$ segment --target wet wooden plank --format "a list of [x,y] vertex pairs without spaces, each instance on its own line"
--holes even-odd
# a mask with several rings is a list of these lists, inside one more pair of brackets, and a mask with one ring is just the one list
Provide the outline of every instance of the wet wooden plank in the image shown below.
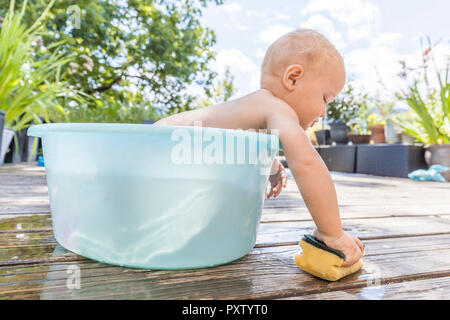
[[280,300],[367,300],[440,300],[448,300],[450,297],[450,277],[438,277],[429,279],[421,280],[406,281],[398,283],[389,283],[381,285],[375,285],[362,288],[351,289],[314,294],[285,298]]
[[[351,217],[396,215],[407,214],[450,214],[449,204],[445,199],[450,198],[450,189],[439,182],[423,183],[401,178],[388,178],[363,175],[348,175],[336,173],[331,173],[337,191],[341,214],[342,218]],[[12,164],[0,169],[0,179],[4,182],[0,187],[0,215],[15,212],[39,212],[50,211],[49,207],[45,174],[45,169],[31,164]],[[288,186],[277,199],[266,199],[264,212],[282,212],[299,210],[305,215],[309,214],[292,176],[288,180]],[[370,198],[366,193],[360,191],[370,190]],[[405,213],[405,208],[412,209]],[[286,220],[293,220],[287,216]]]
[[29,215],[30,214],[37,214],[48,213],[50,212],[50,208],[49,204],[41,205],[21,205],[13,204],[15,205],[5,206],[0,206],[0,216],[4,215],[19,214]]
[[[365,219],[357,219],[343,220],[343,226],[346,231],[353,235],[358,236],[361,240],[394,237],[409,237],[418,235],[450,233],[450,219],[445,219],[434,216],[421,216],[419,217],[397,217]],[[38,259],[42,257],[25,254],[31,251],[20,251],[19,248],[30,246],[31,247],[42,245],[56,244],[52,234],[51,221],[50,216],[40,215],[31,219],[29,223],[21,223],[29,217],[16,217],[9,219],[0,219],[0,255],[4,257],[4,261],[10,258],[6,257],[17,257],[16,260],[23,260]],[[256,247],[279,245],[296,244],[303,235],[303,234],[312,233],[315,228],[315,223],[311,220],[306,221],[262,223],[259,227],[256,243]],[[17,248],[17,254],[13,249]],[[8,254],[4,253],[8,249]]]
[[[388,239],[367,241],[366,246],[367,255],[363,258],[365,265],[362,271],[333,283],[316,278],[297,268],[292,260],[293,256],[300,251],[300,247],[292,246],[257,248],[246,256],[229,264],[212,268],[171,271],[122,268],[88,261],[72,263],[40,265],[39,268],[1,268],[0,276],[2,297],[9,298],[73,299],[191,299],[271,299],[366,287],[376,283],[377,279],[382,284],[423,277],[439,277],[450,276],[450,235],[418,237],[413,239]],[[71,289],[66,285],[71,279],[66,271],[70,268],[79,268],[81,278],[80,289]]]
[[51,229],[52,225],[51,216],[50,214],[39,214],[37,215],[4,215],[0,216],[0,232],[5,231],[13,231],[18,232],[30,230],[43,229]]
[[[366,218],[408,216],[422,216],[445,215],[450,216],[450,205],[446,204],[442,205],[435,204],[431,206],[413,206],[385,204],[379,205],[340,205],[340,215],[342,219]],[[264,207],[262,213],[261,222],[278,221],[292,221],[311,220],[311,216],[306,206],[280,207],[275,206],[271,207]],[[2,207],[4,211],[0,211],[0,220],[3,216],[20,215],[50,214],[50,208],[47,203],[46,205],[24,205],[20,206],[14,205],[6,208]]]
[[[380,271],[377,279],[384,283],[415,280],[419,277],[431,278],[444,277],[449,273],[448,263],[449,257],[448,239],[450,218],[448,201],[450,189],[448,185],[436,182],[424,183],[406,179],[332,173],[338,196],[344,227],[364,239],[368,251],[368,243],[378,243],[366,257],[368,267],[353,279],[343,279],[339,283],[331,284],[309,276],[294,266],[297,273],[293,274],[291,269],[283,269],[284,264],[294,264],[285,257],[287,250],[300,249],[296,244],[303,233],[310,233],[314,226],[292,177],[288,181],[288,186],[278,199],[266,200],[257,245],[249,255],[229,265],[231,269],[221,269],[217,272],[206,269],[177,273],[172,271],[168,277],[163,271],[121,268],[98,263],[71,253],[56,244],[51,231],[48,215],[42,214],[49,211],[45,182],[45,169],[31,164],[15,164],[7,168],[0,166],[0,181],[8,181],[6,188],[0,187],[0,261],[11,261],[0,268],[0,282],[0,298],[5,291],[8,297],[19,298],[96,298],[101,297],[124,298],[170,298],[179,294],[183,298],[275,298],[315,294],[331,290],[345,291],[366,287],[373,274],[371,266],[380,269],[376,262],[379,257],[383,257],[383,267],[390,266],[389,272]],[[67,267],[72,265],[80,266],[85,287],[80,290],[67,290]],[[417,255],[426,260],[420,268],[411,265],[418,260]],[[14,213],[26,213],[29,219],[22,220],[10,214]],[[390,256],[395,261],[399,256],[398,266],[391,264]],[[34,218],[33,211],[47,217]],[[299,288],[291,283],[296,280],[300,282]],[[433,236],[413,237],[419,235],[442,234]],[[2,217],[11,220],[2,224]],[[246,264],[256,269],[248,270]],[[298,279],[298,271],[304,274]],[[286,222],[270,222],[282,220]]]
[[[373,206],[356,205],[346,206],[340,205],[340,215],[342,220],[351,219],[365,219],[388,217],[401,217],[424,216],[450,216],[450,205],[435,205],[431,207],[425,206],[415,206],[407,207],[404,205],[385,205]],[[295,207],[281,208],[273,207],[271,208],[267,207],[263,209],[261,220],[262,223],[273,221],[299,221],[310,220],[312,219],[310,214],[306,207]]]

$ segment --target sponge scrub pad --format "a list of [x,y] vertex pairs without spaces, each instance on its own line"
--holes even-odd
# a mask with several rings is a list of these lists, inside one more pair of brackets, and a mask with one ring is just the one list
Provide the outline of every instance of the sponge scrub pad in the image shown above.
[[303,252],[301,254],[294,257],[295,264],[301,269],[317,277],[330,281],[335,281],[340,279],[361,269],[363,266],[361,259],[353,265],[346,267],[340,266],[344,263],[345,255],[340,251],[327,247],[324,242],[320,241],[311,235],[305,235],[299,242]]

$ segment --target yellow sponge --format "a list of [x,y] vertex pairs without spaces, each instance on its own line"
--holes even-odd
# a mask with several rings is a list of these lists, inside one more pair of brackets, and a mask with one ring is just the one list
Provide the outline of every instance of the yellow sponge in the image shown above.
[[360,260],[351,266],[345,267],[341,267],[342,263],[344,262],[345,256],[342,252],[328,247],[323,242],[318,240],[313,235],[306,235],[300,240],[299,244],[303,251],[301,255],[296,255],[294,258],[295,263],[298,267],[307,272],[320,278],[331,281],[335,281],[340,279],[361,269],[363,265],[362,261]]

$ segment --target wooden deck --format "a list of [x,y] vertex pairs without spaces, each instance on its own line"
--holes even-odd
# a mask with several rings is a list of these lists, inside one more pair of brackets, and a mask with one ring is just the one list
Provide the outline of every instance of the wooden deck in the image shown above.
[[[58,245],[53,237],[45,173],[45,169],[33,163],[0,165],[0,299],[7,299],[378,299],[450,299],[450,184],[434,182],[416,182],[407,179],[331,173],[337,190],[344,229],[361,238],[366,247],[363,270],[333,283],[318,279],[297,268],[293,261],[293,255],[301,250],[297,243],[303,234],[312,232],[314,225],[293,179],[289,177],[288,186],[277,199],[266,200],[256,245],[249,255],[228,264],[212,268],[174,271],[166,271],[125,268],[96,262],[70,252]],[[69,279],[74,273],[79,272],[81,281],[79,289],[74,288]]]

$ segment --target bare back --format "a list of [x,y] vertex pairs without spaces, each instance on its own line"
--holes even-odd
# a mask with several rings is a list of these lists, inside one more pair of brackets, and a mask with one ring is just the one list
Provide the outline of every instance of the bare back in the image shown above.
[[[162,119],[154,123],[157,125],[167,125],[194,126],[194,122],[201,121],[201,126],[205,127],[209,127],[233,129],[240,129],[247,130],[252,129],[257,130],[266,129],[271,130],[267,126],[269,118],[275,115],[281,115],[275,109],[280,107],[284,102],[264,90],[258,90],[245,96],[219,104],[213,105],[198,109],[178,113]],[[289,105],[285,105],[290,109]],[[292,112],[288,111],[292,116]]]

